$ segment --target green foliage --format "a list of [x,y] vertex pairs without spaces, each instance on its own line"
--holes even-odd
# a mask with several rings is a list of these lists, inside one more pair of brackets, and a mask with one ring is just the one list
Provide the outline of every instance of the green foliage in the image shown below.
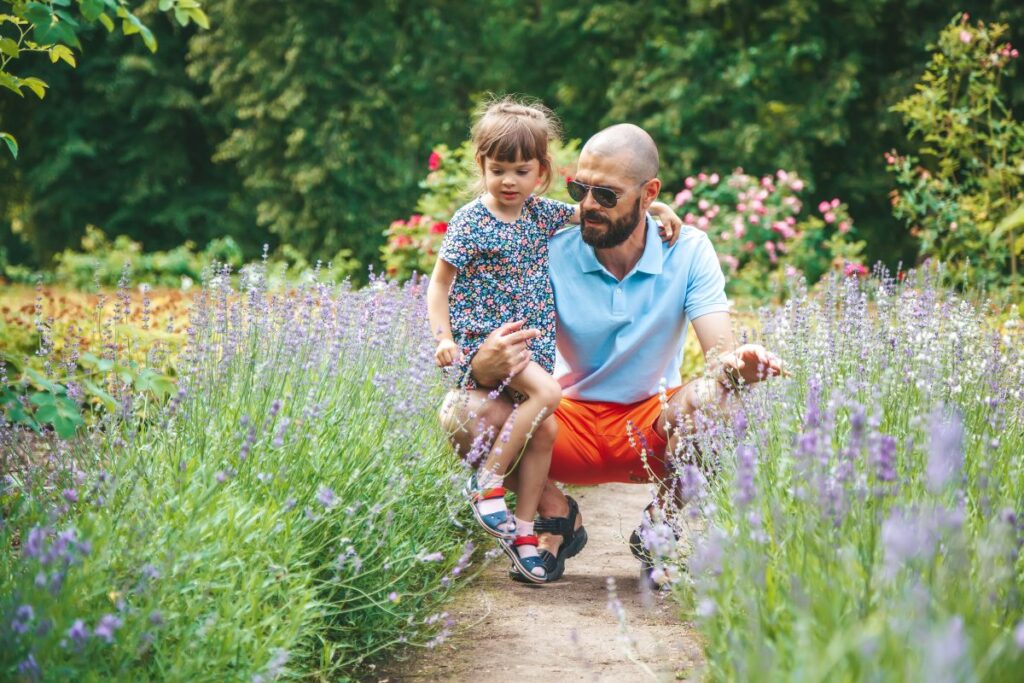
[[[74,68],[77,64],[72,48],[82,49],[79,34],[83,29],[83,22],[88,25],[98,22],[109,32],[115,31],[115,19],[120,19],[123,36],[138,34],[151,53],[157,50],[157,42],[152,32],[123,0],[76,0],[77,15],[72,10],[72,0],[44,0],[40,1],[4,0],[0,5],[6,12],[0,14],[0,85],[22,97],[26,88],[42,100],[49,85],[35,76],[19,76],[12,72],[12,61],[22,58],[23,53],[45,53],[52,63],[64,62]],[[207,28],[209,23],[198,0],[159,0],[160,11],[172,11],[180,24],[185,26],[192,21]],[[12,135],[0,131],[0,137],[7,145],[13,157],[17,158],[19,146]]]
[[928,47],[934,54],[915,92],[892,108],[902,116],[911,140],[919,140],[919,156],[886,154],[890,169],[897,178],[898,189],[893,195],[893,213],[905,222],[920,241],[921,256],[937,258],[951,265],[956,279],[992,289],[1008,285],[1020,292],[1020,258],[1024,251],[1024,191],[1024,124],[1013,116],[1006,80],[1011,79],[1019,52],[1004,40],[1009,28],[1004,24],[968,23],[968,14],[956,16],[941,33],[936,44]]
[[[428,161],[428,175],[419,185],[423,191],[416,205],[416,213],[406,220],[394,220],[384,232],[387,241],[381,248],[382,259],[387,275],[400,281],[406,280],[416,273],[429,276],[433,269],[437,253],[447,228],[447,223],[456,210],[478,194],[479,170],[474,159],[471,141],[466,141],[453,151],[441,144],[432,151]],[[563,180],[574,172],[579,150],[579,140],[572,140],[567,143],[553,142],[549,147],[553,160],[552,182],[546,196],[572,204]]]

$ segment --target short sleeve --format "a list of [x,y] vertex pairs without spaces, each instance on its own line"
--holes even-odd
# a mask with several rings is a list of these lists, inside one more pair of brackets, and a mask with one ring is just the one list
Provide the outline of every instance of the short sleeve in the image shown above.
[[576,206],[543,197],[538,197],[534,208],[537,224],[549,237],[553,235],[571,220]]
[[439,253],[439,258],[449,263],[460,271],[477,256],[478,246],[473,233],[471,222],[467,218],[466,212],[460,210],[450,219]]
[[689,273],[684,304],[686,316],[691,321],[705,314],[730,311],[725,293],[725,279],[718,259],[710,240],[706,234],[701,234],[695,246],[695,252]]

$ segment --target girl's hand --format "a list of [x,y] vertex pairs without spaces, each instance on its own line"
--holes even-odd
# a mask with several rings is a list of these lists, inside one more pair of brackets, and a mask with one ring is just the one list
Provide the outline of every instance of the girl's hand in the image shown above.
[[682,221],[670,206],[661,202],[653,202],[650,207],[649,212],[660,221],[661,225],[659,232],[663,241],[668,242],[670,246],[674,245],[678,239],[683,224]]
[[450,339],[444,339],[439,343],[435,353],[435,359],[439,367],[444,367],[454,364],[461,356],[461,352],[458,346]]

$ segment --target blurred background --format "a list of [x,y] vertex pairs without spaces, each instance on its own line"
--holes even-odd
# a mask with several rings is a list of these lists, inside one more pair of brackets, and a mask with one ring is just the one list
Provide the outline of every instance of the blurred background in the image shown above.
[[[539,98],[561,116],[567,140],[583,139],[607,124],[629,120],[648,129],[660,146],[666,197],[673,197],[697,173],[799,174],[808,207],[839,196],[855,222],[863,263],[913,264],[922,252],[912,221],[893,216],[895,174],[887,171],[886,152],[921,148],[923,140],[908,141],[911,125],[890,108],[915,91],[942,30],[964,10],[974,19],[1009,24],[1010,34],[1024,26],[1024,3],[1008,0],[986,2],[851,0],[632,2],[589,0],[574,2],[495,0],[471,3],[440,0],[282,2],[263,0],[224,0],[202,4],[211,28],[181,26],[150,0],[135,9],[158,43],[157,51],[97,24],[80,26],[76,69],[42,54],[20,56],[18,69],[48,83],[46,99],[0,91],[0,129],[18,138],[20,156],[0,155],[0,270],[8,282],[46,276],[65,250],[97,253],[118,248],[187,258],[206,249],[227,261],[259,257],[265,244],[283,258],[342,262],[357,279],[381,263],[389,223],[416,212],[438,147],[456,149],[468,136],[471,112],[487,93],[519,93]],[[1024,82],[1018,69],[1005,74],[999,84],[1005,103],[1018,109],[1024,101]]]

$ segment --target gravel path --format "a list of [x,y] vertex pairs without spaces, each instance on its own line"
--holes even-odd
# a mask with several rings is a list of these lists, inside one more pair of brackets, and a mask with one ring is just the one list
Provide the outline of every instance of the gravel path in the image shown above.
[[[672,602],[641,593],[638,580],[639,566],[628,550],[627,539],[650,495],[646,486],[615,484],[574,490],[590,539],[582,553],[568,562],[564,578],[551,585],[533,587],[511,582],[507,577],[507,561],[498,557],[449,610],[457,621],[456,633],[438,648],[407,653],[408,659],[382,671],[376,681],[394,683],[409,681],[505,681],[526,682],[697,680],[701,649],[694,629],[678,620]],[[613,577],[627,626],[624,634],[618,617],[609,608],[608,577]]]

